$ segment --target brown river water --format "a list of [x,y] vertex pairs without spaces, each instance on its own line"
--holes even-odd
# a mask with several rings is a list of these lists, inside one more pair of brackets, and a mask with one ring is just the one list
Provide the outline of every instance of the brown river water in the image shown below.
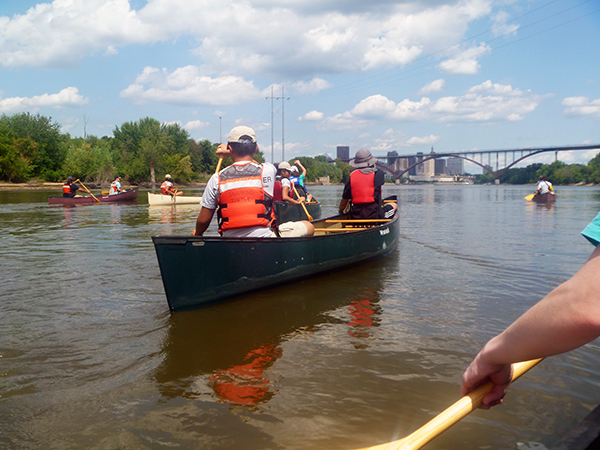
[[[48,206],[50,191],[0,192],[0,449],[307,449],[348,450],[394,440],[409,434],[457,400],[462,372],[485,342],[581,267],[593,249],[579,233],[600,209],[600,187],[558,187],[558,200],[553,207],[528,203],[522,198],[534,189],[530,186],[454,186],[385,186],[385,193],[400,196],[401,232],[399,247],[385,259],[200,309],[173,314],[169,312],[150,236],[156,234],[190,234],[199,206],[148,207],[144,191],[134,203],[118,205]],[[427,445],[426,449],[497,449],[550,448],[600,402],[600,349],[596,341],[568,354],[549,358],[523,376],[510,389],[503,406],[473,413]],[[322,201],[325,216],[335,213],[342,186],[312,187],[311,192]],[[201,195],[201,189],[186,192]]]

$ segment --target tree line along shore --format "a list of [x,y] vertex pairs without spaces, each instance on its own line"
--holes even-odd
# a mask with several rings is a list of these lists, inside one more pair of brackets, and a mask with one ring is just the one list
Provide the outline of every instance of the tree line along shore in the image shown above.
[[[111,136],[98,137],[94,136],[72,137],[67,133],[61,133],[61,126],[49,117],[27,113],[9,115],[3,114],[0,118],[0,189],[45,189],[61,183],[69,176],[82,180],[90,188],[107,188],[115,176],[120,176],[124,185],[153,186],[160,185],[166,174],[170,174],[179,185],[186,186],[201,186],[206,183],[217,167],[218,158],[215,152],[218,145],[206,139],[198,141],[191,138],[188,132],[176,123],[166,124],[149,117],[116,126]],[[532,164],[524,168],[511,168],[500,176],[501,184],[534,184],[542,174],[556,185],[583,184],[600,184],[600,153],[585,164],[567,164],[557,160],[551,164]],[[313,157],[302,156],[291,159],[290,164],[298,158],[307,171],[306,181],[308,185],[326,177],[331,184],[344,183],[353,169],[350,165],[339,159],[334,160],[324,155]],[[495,181],[493,174],[486,173],[475,177],[475,184],[486,184]],[[265,162],[264,154],[260,149],[254,158],[259,162]],[[223,167],[231,163],[230,158],[226,158]],[[392,176],[388,181],[396,182]],[[405,177],[400,182],[409,181]]]

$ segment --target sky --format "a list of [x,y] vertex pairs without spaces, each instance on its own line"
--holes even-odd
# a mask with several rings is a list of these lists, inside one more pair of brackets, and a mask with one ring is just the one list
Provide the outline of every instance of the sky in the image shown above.
[[[0,114],[11,115],[24,112],[50,117],[72,136],[111,136],[116,127],[148,117],[164,123],[178,123],[196,140],[223,141],[236,124],[254,127],[259,145],[267,160],[277,162],[301,156],[336,155],[336,146],[349,146],[351,156],[361,148],[368,148],[376,158],[395,150],[400,155],[465,151],[600,144],[600,0],[369,0],[57,0],[45,3],[29,0],[1,0],[0,5]],[[600,150],[560,152],[558,158],[567,163],[586,163]],[[522,165],[555,160],[553,151],[525,160]]]

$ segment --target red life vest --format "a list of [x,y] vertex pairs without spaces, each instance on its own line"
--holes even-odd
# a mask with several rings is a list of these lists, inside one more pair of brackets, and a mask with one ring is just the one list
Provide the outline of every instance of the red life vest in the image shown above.
[[282,201],[282,187],[281,182],[280,180],[276,180],[274,184],[273,202],[274,201]]
[[63,194],[71,194],[71,185],[69,184],[64,184],[62,188],[63,190]]
[[164,195],[170,195],[172,192],[172,186],[173,186],[171,182],[165,180],[161,185],[161,193]]
[[375,203],[375,185],[374,181],[375,177],[375,172],[367,174],[362,173],[360,170],[354,170],[350,176],[350,184],[352,196],[352,204]]
[[272,197],[265,192],[262,179],[262,166],[251,163],[243,165],[231,165],[219,173],[219,208],[218,212],[219,232],[230,229],[245,228],[257,226],[270,227],[274,219],[272,208]]

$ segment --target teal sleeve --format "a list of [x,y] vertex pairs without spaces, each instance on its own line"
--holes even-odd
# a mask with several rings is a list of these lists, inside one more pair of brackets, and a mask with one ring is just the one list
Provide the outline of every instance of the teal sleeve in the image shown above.
[[597,246],[600,242],[600,212],[586,227],[582,232],[582,235],[587,239],[594,245]]

